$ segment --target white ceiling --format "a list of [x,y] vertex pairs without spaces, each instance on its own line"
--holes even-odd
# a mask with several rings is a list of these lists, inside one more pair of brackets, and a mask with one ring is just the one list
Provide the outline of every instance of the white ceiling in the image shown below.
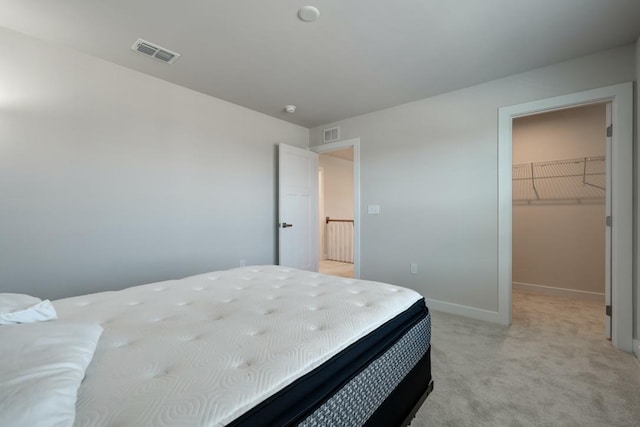
[[[0,25],[53,43],[70,47],[210,95],[307,127],[311,127],[427,97],[605,49],[635,42],[640,35],[640,1],[636,0],[315,0],[297,1],[293,0],[1,0],[0,5]],[[174,65],[167,65],[134,52],[129,48],[140,37],[183,55]],[[312,23],[301,22],[296,15],[298,8],[307,4],[315,5],[321,12],[319,20]],[[295,114],[286,114],[283,107],[294,103],[298,108]]]

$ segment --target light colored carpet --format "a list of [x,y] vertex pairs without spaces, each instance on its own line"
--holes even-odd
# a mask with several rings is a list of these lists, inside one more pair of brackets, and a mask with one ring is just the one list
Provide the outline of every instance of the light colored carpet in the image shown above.
[[354,265],[351,263],[340,262],[331,260],[319,260],[319,272],[325,274],[344,277],[349,278],[353,278],[354,270]]
[[561,298],[514,292],[513,323],[511,328],[437,312],[432,312],[432,366],[435,388],[412,422],[411,427],[456,426],[640,426],[640,364],[633,355],[614,349],[604,336],[603,305],[589,301],[578,301]]

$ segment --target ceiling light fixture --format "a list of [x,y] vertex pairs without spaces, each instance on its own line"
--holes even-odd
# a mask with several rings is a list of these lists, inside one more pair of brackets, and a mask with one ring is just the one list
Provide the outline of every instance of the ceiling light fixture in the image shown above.
[[298,10],[298,15],[299,19],[305,22],[312,22],[318,19],[320,13],[319,9],[313,6],[304,6]]
[[286,105],[285,107],[285,111],[288,113],[294,113],[296,110],[296,106],[294,105]]

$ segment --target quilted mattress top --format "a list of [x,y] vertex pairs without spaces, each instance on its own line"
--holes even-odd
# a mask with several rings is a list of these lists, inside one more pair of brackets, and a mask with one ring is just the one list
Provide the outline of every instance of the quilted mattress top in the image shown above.
[[53,301],[60,319],[98,323],[105,329],[78,395],[76,426],[145,425],[213,426],[226,424],[312,370],[359,339],[405,310],[422,297],[412,290],[387,284],[343,278],[276,266],[259,266],[208,273],[183,279],[138,286],[119,291],[93,294]]

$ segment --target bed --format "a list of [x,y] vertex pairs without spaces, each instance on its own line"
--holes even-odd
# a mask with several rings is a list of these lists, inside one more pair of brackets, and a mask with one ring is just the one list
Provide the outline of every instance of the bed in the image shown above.
[[288,425],[313,426],[384,426],[407,425],[433,388],[430,367],[430,315],[422,297],[412,290],[383,283],[341,278],[276,266],[256,266],[215,272],[125,289],[52,301],[60,323],[101,325],[102,332],[77,394],[74,426],[283,426]]

